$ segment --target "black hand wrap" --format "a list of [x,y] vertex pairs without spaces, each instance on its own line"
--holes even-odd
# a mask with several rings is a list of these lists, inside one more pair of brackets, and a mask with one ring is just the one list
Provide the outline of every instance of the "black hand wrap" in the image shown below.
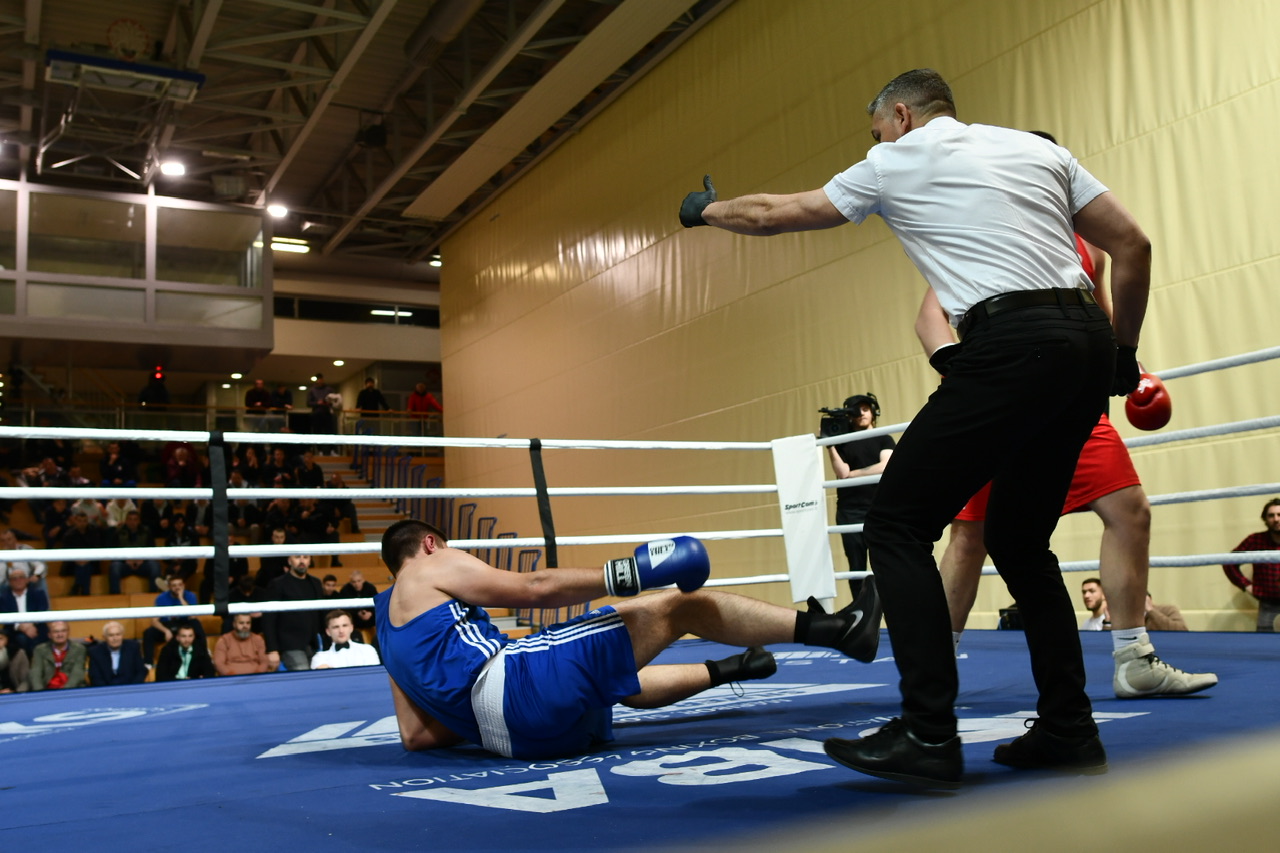
[[1136,357],[1136,347],[1126,346],[1117,346],[1116,365],[1111,391],[1112,396],[1125,396],[1133,392],[1138,386],[1140,379],[1140,369]]
[[703,212],[708,205],[717,200],[717,196],[710,175],[704,175],[704,182],[705,190],[700,192],[690,192],[683,201],[680,210],[679,216],[681,224],[686,228],[690,227],[703,226],[708,224],[703,217]]
[[637,595],[640,591],[639,573],[634,558],[626,557],[607,561],[604,567],[604,578],[606,591],[610,596],[625,597]]
[[949,366],[952,360],[958,352],[959,344],[953,343],[943,345],[934,351],[929,357],[929,362],[935,371],[944,377],[948,375],[949,371]]

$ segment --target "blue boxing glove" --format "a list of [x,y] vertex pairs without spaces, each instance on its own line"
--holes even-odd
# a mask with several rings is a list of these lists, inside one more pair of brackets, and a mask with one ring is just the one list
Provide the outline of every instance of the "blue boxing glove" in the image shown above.
[[611,560],[604,565],[604,575],[606,590],[609,595],[623,597],[636,595],[642,590],[674,584],[685,592],[691,592],[701,587],[709,577],[710,569],[709,558],[702,543],[694,537],[679,536],[671,539],[657,540],[635,548],[634,557]]

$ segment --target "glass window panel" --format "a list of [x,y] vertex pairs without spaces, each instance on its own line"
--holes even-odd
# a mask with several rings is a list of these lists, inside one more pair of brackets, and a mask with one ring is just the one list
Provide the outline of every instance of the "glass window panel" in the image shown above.
[[141,279],[145,277],[145,206],[141,204],[94,198],[32,192],[31,203],[28,269],[41,272]]
[[263,257],[262,238],[262,222],[260,214],[178,209],[162,207],[158,209],[156,259],[158,280],[252,288],[261,287]]
[[138,289],[30,282],[27,287],[27,315],[34,317],[81,319],[116,322],[145,322],[145,291]]
[[0,281],[0,314],[13,315],[16,311],[16,286],[14,282],[10,281]]
[[17,192],[10,190],[0,190],[0,269],[9,270],[16,269],[16,206]]
[[156,291],[156,322],[161,323],[237,329],[260,329],[262,325],[262,299],[251,297],[226,297],[207,294],[195,294],[166,291]]

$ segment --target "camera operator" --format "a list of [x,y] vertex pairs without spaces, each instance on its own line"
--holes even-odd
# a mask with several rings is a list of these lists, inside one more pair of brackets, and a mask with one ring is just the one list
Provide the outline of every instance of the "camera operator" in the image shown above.
[[[839,479],[869,476],[882,473],[896,443],[886,435],[827,447],[835,476]],[[821,432],[825,436],[868,430],[875,425],[880,414],[879,404],[874,394],[868,393],[847,397],[841,410],[829,410],[828,416],[823,418]],[[864,522],[876,490],[876,484],[837,489],[836,525],[855,524]],[[867,550],[862,533],[842,533],[842,540],[850,571],[865,572],[868,564]],[[861,579],[849,579],[852,594],[855,599],[861,588]]]

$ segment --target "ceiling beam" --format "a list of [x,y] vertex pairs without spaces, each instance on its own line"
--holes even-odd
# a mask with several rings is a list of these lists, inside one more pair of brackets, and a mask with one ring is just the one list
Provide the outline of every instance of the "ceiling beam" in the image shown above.
[[449,111],[364,201],[350,219],[329,239],[321,250],[323,254],[330,254],[353,232],[361,220],[377,207],[381,201],[395,186],[437,142],[459,118],[465,115],[468,107],[483,94],[486,88],[532,39],[566,0],[546,0],[525,22],[482,71]]
[[264,185],[262,195],[264,199],[270,195],[318,124],[323,114],[382,26],[396,5],[397,0],[382,0],[365,28],[358,37],[314,107],[306,123],[298,132],[276,169]]

